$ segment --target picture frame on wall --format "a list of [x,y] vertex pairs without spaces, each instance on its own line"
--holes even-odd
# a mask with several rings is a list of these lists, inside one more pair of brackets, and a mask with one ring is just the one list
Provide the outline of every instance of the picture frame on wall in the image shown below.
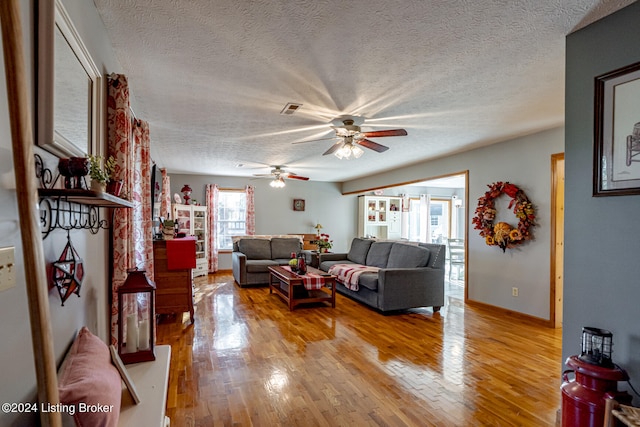
[[593,196],[608,196],[640,194],[640,62],[597,76],[595,82],[594,153],[593,190]]
[[293,210],[296,211],[304,211],[305,209],[305,200],[303,199],[294,199],[293,204]]

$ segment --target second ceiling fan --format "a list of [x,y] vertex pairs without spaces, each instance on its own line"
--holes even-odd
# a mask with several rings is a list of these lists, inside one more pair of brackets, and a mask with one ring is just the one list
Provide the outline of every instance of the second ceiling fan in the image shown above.
[[272,166],[273,168],[269,173],[265,174],[254,174],[255,177],[273,177],[272,181],[270,182],[270,186],[277,188],[281,188],[285,186],[284,178],[290,179],[294,179],[306,181],[310,179],[307,177],[301,176],[291,172],[286,172],[281,166],[277,165],[276,166]]
[[[324,139],[331,139],[338,138],[339,140],[326,151],[323,155],[333,154],[340,158],[360,157],[364,152],[359,146],[367,148],[380,153],[390,148],[373,141],[367,138],[375,138],[393,136],[406,136],[408,132],[404,129],[397,129],[362,132],[360,126],[354,124],[354,120],[350,119],[345,119],[342,126],[330,126],[336,131],[336,137]],[[300,143],[313,141],[301,141]]]

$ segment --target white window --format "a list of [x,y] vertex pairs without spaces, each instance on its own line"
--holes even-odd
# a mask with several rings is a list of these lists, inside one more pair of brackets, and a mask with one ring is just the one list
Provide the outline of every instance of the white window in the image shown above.
[[217,230],[217,246],[219,250],[232,250],[232,236],[242,235],[246,235],[246,194],[244,190],[221,190],[219,193],[219,199],[217,206],[216,226]]
[[[430,225],[429,229],[432,234],[427,242],[436,243],[443,243],[450,235],[451,210],[450,208],[451,204],[450,200],[433,198],[429,202],[429,214],[426,220]],[[420,241],[421,232],[421,228],[427,225],[420,223],[420,199],[416,198],[410,198],[409,221],[409,240],[414,241]]]

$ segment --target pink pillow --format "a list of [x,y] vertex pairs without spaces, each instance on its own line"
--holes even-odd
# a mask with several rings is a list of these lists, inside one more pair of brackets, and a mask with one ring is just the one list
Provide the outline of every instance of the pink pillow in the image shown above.
[[109,347],[86,328],[82,326],[65,359],[62,373],[59,377],[59,387],[60,400],[62,404],[73,405],[74,410],[73,416],[77,426],[97,427],[117,426],[120,410],[122,387],[120,374],[112,363]]

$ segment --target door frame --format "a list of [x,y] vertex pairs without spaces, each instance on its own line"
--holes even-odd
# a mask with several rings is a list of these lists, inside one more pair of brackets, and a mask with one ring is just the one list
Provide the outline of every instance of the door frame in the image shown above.
[[551,154],[551,184],[550,233],[550,296],[549,323],[550,327],[557,328],[562,327],[562,322],[558,320],[561,318],[556,311],[556,298],[559,292],[557,288],[556,275],[557,274],[556,267],[557,250],[556,229],[558,225],[558,219],[556,216],[556,202],[558,194],[558,187],[560,178],[558,172],[558,165],[561,161],[564,162],[565,157],[564,153]]

